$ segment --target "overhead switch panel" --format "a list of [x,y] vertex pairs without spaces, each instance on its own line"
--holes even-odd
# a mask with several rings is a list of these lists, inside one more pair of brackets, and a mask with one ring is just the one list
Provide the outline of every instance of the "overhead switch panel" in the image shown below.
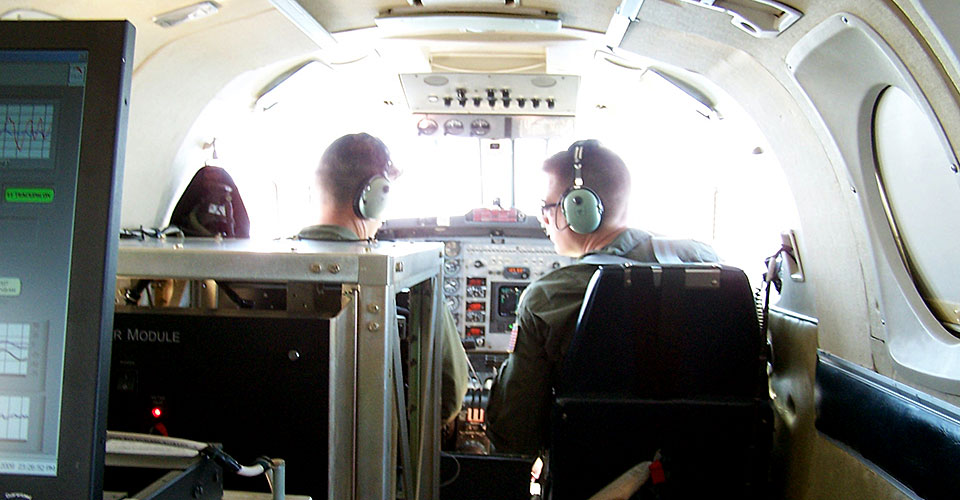
[[571,75],[526,74],[429,73],[401,74],[400,78],[409,108],[414,113],[473,114],[523,115],[575,116],[579,77]]

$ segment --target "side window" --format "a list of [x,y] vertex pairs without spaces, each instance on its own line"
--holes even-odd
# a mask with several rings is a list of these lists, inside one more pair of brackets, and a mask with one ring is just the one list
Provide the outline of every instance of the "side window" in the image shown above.
[[896,87],[888,87],[878,98],[874,114],[873,129],[878,181],[884,201],[884,206],[902,258],[927,305],[939,320],[956,335],[960,336],[960,267],[955,264],[956,238],[960,231],[960,179],[956,173],[957,165],[953,163],[930,120],[907,93]]

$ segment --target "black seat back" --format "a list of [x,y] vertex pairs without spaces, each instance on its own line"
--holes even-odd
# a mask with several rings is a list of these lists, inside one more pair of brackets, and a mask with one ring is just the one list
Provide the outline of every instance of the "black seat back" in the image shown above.
[[716,264],[605,266],[597,270],[588,287],[575,334],[565,356],[559,376],[552,419],[550,462],[550,494],[552,499],[587,498],[628,469],[662,451],[669,480],[657,488],[676,498],[734,494],[739,497],[759,497],[765,483],[772,417],[767,394],[765,348],[749,283],[741,270]]

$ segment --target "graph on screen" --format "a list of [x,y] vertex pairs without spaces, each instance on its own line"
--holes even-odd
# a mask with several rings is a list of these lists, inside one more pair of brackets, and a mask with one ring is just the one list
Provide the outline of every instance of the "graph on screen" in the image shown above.
[[30,400],[28,397],[16,396],[0,396],[0,440],[15,441],[27,441],[29,436]]
[[30,341],[30,324],[0,324],[0,375],[27,376]]
[[2,125],[0,136],[0,159],[50,159],[53,139],[54,109],[54,104],[0,103],[0,118]]

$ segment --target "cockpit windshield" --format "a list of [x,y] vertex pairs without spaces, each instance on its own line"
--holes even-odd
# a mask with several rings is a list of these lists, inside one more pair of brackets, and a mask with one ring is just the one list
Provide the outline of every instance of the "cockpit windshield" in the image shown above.
[[395,181],[387,219],[459,216],[477,207],[516,208],[530,216],[538,215],[543,195],[542,162],[552,154],[567,148],[572,141],[593,137],[618,153],[631,170],[633,187],[629,224],[671,237],[692,238],[712,244],[726,261],[748,268],[778,247],[780,231],[798,226],[796,208],[778,162],[756,125],[730,98],[718,103],[676,87],[653,70],[607,81],[584,81],[582,91],[595,97],[589,102],[581,98],[573,124],[538,137],[492,138],[447,135],[443,130],[426,136],[393,87],[375,79],[356,78],[355,62],[347,72],[315,61],[304,65],[261,97],[252,111],[225,127],[230,130],[218,137],[219,162],[233,174],[249,206],[252,237],[286,238],[312,222],[312,173],[325,146],[341,134],[365,131],[384,139],[403,174]]

